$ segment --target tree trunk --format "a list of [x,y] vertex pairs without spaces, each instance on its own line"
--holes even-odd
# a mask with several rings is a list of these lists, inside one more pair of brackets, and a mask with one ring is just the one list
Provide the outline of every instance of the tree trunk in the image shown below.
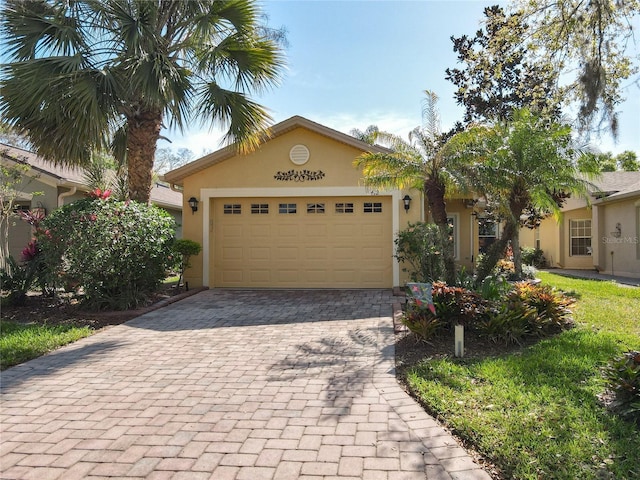
[[157,142],[159,138],[162,124],[162,110],[145,109],[128,118],[127,135],[127,155],[129,198],[142,203],[149,203],[150,193],[152,182],[152,172]]
[[450,238],[450,234],[445,202],[444,198],[445,192],[445,186],[435,179],[426,179],[424,185],[424,190],[434,222],[439,227],[441,241],[441,245],[445,270],[445,282],[450,285],[455,285],[456,274],[455,271],[455,264],[452,239]]
[[522,266],[519,240],[520,224],[520,217],[529,200],[528,194],[517,189],[512,192],[509,199],[510,216],[506,222],[501,239],[492,244],[480,265],[476,273],[476,284],[479,285],[493,270],[498,261],[502,258],[510,241],[512,244],[515,276],[518,280],[522,278]]
[[510,208],[512,219],[515,225],[510,237],[512,246],[515,278],[521,281],[522,277],[522,263],[519,240],[520,226],[520,218],[524,209],[529,202],[530,196],[524,188],[515,188],[512,193],[510,199]]
[[476,285],[480,285],[485,278],[490,275],[498,262],[503,256],[508,245],[510,236],[509,230],[512,228],[507,222],[501,238],[493,243],[489,248],[483,259],[478,265],[476,273]]

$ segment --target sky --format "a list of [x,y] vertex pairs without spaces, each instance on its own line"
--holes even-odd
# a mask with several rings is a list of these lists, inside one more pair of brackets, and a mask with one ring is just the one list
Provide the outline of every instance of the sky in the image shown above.
[[[451,36],[472,35],[481,27],[484,7],[498,3],[506,7],[506,2],[474,0],[417,0],[413,1],[355,0],[330,1],[320,0],[266,0],[261,3],[272,27],[285,27],[289,45],[285,52],[287,67],[279,86],[254,99],[267,108],[275,124],[297,114],[346,134],[356,128],[364,131],[369,125],[377,125],[381,130],[407,137],[408,132],[421,124],[424,89],[430,89],[438,95],[442,129],[446,131],[463,118],[464,109],[454,102],[454,84],[445,79],[445,69],[460,67],[452,47]],[[640,154],[640,89],[629,80],[623,93],[627,100],[621,105],[620,134],[616,143],[609,135],[591,139],[591,146],[600,151],[618,153],[630,149]],[[172,140],[171,144],[160,142],[158,148],[189,148],[197,157],[221,147],[222,131],[193,128],[181,135],[171,131],[162,133]]]

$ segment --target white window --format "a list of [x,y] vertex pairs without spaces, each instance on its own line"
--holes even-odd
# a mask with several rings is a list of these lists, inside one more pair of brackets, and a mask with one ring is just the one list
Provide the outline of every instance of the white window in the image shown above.
[[585,219],[583,220],[570,220],[570,256],[588,256],[592,254],[591,239],[591,219]]
[[496,241],[497,237],[497,223],[484,219],[479,219],[479,229],[478,233],[479,245],[479,253],[486,253],[491,245]]
[[325,204],[323,203],[311,203],[307,204],[307,213],[325,213]]
[[226,214],[241,214],[241,205],[239,204],[224,204],[223,213]]
[[251,204],[251,213],[254,214],[268,214],[269,212],[269,205],[267,204]]
[[380,202],[365,202],[364,205],[364,213],[381,213],[382,211],[382,203]]
[[449,216],[448,215],[447,219],[449,226],[450,239],[452,240],[453,244],[453,248],[454,258],[457,259],[459,258],[458,245],[459,245],[458,236],[458,214],[453,214]]
[[354,204],[352,203],[336,203],[335,206],[335,213],[354,213]]
[[297,211],[297,204],[293,203],[280,203],[279,206],[279,213],[282,214],[295,214]]

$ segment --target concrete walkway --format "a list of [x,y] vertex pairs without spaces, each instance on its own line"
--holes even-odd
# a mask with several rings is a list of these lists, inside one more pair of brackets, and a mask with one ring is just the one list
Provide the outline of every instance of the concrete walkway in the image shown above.
[[447,432],[400,388],[395,378],[391,291],[244,291],[210,290],[107,330],[2,373],[2,392],[0,465],[1,479],[80,479],[115,478],[248,480],[275,479],[358,479],[385,480],[490,479]]

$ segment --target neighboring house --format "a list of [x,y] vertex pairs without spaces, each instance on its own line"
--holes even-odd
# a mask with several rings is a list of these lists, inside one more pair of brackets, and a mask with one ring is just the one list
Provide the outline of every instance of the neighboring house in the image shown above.
[[591,207],[583,200],[570,198],[562,209],[563,213],[560,223],[551,218],[545,219],[537,229],[533,230],[522,229],[520,245],[541,248],[549,266],[568,269],[580,269],[595,270],[608,274],[640,278],[640,172],[604,172],[593,182],[595,186],[591,193]]
[[[18,195],[15,202],[16,208],[28,210],[39,208],[43,209],[45,213],[84,197],[89,190],[84,173],[81,169],[55,165],[38,156],[32,152],[0,143],[0,161],[6,165],[21,163],[29,165],[30,169],[26,174],[21,186],[17,189]],[[182,209],[182,194],[156,182],[153,187],[151,193],[151,202],[156,205],[168,211],[175,219],[178,226],[176,236],[181,237]],[[9,226],[9,252],[14,258],[19,259],[22,250],[32,238],[32,231],[30,226],[16,217]]]
[[[399,230],[424,218],[422,194],[416,191],[372,191],[364,186],[363,173],[352,165],[356,157],[367,151],[386,151],[381,147],[372,145],[299,116],[295,116],[272,127],[270,136],[252,154],[240,155],[233,144],[165,174],[165,181],[183,187],[184,198],[197,201],[197,211],[184,214],[183,237],[202,243],[202,254],[193,260],[186,277],[190,284],[215,287],[301,288],[389,288],[403,284],[408,278],[394,257],[394,240]],[[478,224],[471,200],[451,199],[446,204],[453,226],[456,260],[471,269],[481,243],[489,244],[495,237],[495,227],[489,224],[478,233]],[[413,198],[407,210],[403,201],[406,194]]]

